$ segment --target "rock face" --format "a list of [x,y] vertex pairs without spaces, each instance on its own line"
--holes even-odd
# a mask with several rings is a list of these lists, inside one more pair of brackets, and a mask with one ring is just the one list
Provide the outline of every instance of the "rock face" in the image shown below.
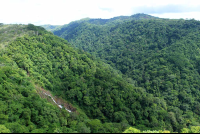
[[51,91],[48,91],[40,87],[36,86],[37,90],[38,88],[37,92],[40,96],[41,98],[45,98],[50,102],[57,105],[58,107],[63,108],[63,107],[69,112],[76,112],[76,108],[75,108],[70,104],[64,100],[60,98],[56,97],[58,96],[53,97],[51,93],[49,92]]

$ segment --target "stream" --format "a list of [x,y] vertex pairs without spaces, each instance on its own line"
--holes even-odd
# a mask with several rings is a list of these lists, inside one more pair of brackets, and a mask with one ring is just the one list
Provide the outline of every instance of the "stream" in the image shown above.
[[[58,104],[56,102],[54,99],[55,98],[51,97],[51,95],[49,95],[45,93],[44,92],[45,95],[50,96],[53,101],[55,101],[53,102],[57,104],[55,105],[57,105],[61,108],[63,108],[63,106]],[[72,111],[65,108],[68,112],[72,112]]]

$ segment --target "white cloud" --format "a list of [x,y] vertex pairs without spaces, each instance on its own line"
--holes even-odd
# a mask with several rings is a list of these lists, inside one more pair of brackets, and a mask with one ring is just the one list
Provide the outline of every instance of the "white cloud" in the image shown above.
[[162,18],[179,19],[181,18],[184,19],[193,19],[200,20],[200,15],[199,17],[200,12],[187,12],[185,13],[171,13],[157,14],[152,14],[150,15]]
[[32,23],[37,25],[44,24],[55,24],[59,25],[66,24],[72,21],[77,20],[88,17],[93,18],[109,18],[122,15],[126,16],[131,15],[137,13],[144,13],[148,14],[155,15],[162,18],[194,18],[200,20],[199,16],[200,12],[200,1],[192,0],[169,0],[165,1],[157,0],[114,0],[1,0],[0,11],[0,23],[24,23],[22,24]]

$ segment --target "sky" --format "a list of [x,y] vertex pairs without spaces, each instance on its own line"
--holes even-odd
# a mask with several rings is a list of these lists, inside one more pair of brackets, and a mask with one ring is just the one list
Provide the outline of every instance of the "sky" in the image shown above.
[[62,25],[70,23],[72,21],[78,20],[89,17],[90,18],[99,18],[106,19],[118,16],[130,16],[139,13],[143,13],[162,18],[179,19],[179,18],[200,20],[200,0],[164,0],[166,1],[160,0],[0,0],[0,23],[11,24],[26,24],[31,23],[37,25],[51,24],[52,25]]

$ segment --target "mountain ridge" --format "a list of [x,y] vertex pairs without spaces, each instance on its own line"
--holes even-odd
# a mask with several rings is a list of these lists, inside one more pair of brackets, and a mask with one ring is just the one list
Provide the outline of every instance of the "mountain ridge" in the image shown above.
[[40,25],[43,27],[47,30],[54,32],[58,30],[62,30],[66,28],[67,26],[74,25],[82,23],[86,23],[98,25],[112,25],[113,22],[117,24],[122,22],[123,21],[137,20],[148,19],[160,19],[160,18],[145,14],[141,13],[137,13],[139,14],[135,14],[130,16],[119,16],[108,19],[94,18],[84,18],[79,20],[73,21],[68,24],[58,26],[52,25]]

